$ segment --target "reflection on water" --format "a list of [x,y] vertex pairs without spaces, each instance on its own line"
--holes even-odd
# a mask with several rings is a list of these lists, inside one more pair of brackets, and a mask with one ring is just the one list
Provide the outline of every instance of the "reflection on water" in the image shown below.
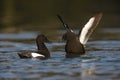
[[[9,34],[4,33],[0,34],[0,40],[1,38],[0,45],[0,79],[7,80],[14,80],[12,79],[18,80],[29,79],[29,78],[37,80],[102,80],[100,79],[107,80],[119,80],[120,78],[120,63],[120,56],[119,58],[120,50],[120,41],[117,39],[120,39],[120,37],[118,38],[114,36],[111,40],[108,40],[110,36],[112,36],[115,34],[119,35],[119,32],[113,32],[109,30],[105,32],[104,33],[105,34],[113,33],[113,35],[110,35],[105,37],[105,35],[102,35],[101,38],[96,38],[93,36],[88,42],[86,46],[86,55],[82,56],[78,58],[68,59],[65,58],[64,45],[66,43],[59,41],[61,40],[54,40],[54,37],[56,38],[56,36],[53,36],[50,39],[54,41],[55,42],[50,43],[46,43],[47,46],[50,51],[52,56],[50,59],[44,60],[24,59],[20,59],[17,54],[19,52],[23,50],[34,50],[36,49],[36,45],[34,41],[34,39],[37,36],[38,32],[25,32]],[[60,31],[59,29],[57,39],[60,39],[61,36],[64,31]],[[103,33],[99,32],[97,32],[98,35]],[[33,40],[31,40],[28,42],[29,39],[33,39]],[[30,35],[28,36],[24,37],[26,36],[24,35]],[[48,33],[46,35],[50,33],[48,31]],[[6,36],[8,37],[4,37],[4,35]]]
[[81,74],[81,80],[96,80],[95,75],[94,77],[95,69],[95,64],[93,63],[87,63],[89,64],[83,63],[81,66],[82,69]]

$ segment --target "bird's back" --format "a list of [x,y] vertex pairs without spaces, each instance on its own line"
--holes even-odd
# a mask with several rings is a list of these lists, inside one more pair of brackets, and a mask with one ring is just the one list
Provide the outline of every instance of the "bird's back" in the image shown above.
[[75,55],[79,55],[78,56],[85,54],[85,50],[83,45],[78,41],[80,40],[75,40],[77,39],[73,40],[67,41],[65,48],[65,50],[67,54],[65,55],[73,55],[71,54]]

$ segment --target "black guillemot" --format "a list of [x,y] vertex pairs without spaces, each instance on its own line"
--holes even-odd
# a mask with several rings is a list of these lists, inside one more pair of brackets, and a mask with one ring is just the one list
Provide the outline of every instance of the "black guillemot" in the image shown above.
[[67,41],[65,47],[66,54],[66,58],[69,58],[80,57],[80,56],[85,54],[85,47],[84,47],[93,31],[96,27],[100,21],[102,17],[102,13],[99,13],[97,14],[89,19],[89,20],[84,26],[80,32],[79,30],[79,33],[76,37],[76,35],[73,31],[68,25],[69,24],[66,24],[63,20],[60,15],[57,15],[57,16],[62,23],[65,29],[66,29],[66,33],[64,34],[62,38]]
[[18,53],[19,57],[23,59],[28,58],[32,58],[41,59],[45,59],[50,58],[50,53],[47,48],[45,44],[43,43],[45,42],[49,42],[49,41],[45,35],[41,34],[39,34],[36,39],[37,48],[39,48],[35,51],[26,51],[20,52]]

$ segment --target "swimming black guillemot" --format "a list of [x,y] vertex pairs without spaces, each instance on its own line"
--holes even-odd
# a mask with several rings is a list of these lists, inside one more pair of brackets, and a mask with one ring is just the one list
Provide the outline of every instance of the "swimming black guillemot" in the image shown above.
[[19,57],[23,59],[26,58],[32,58],[41,59],[45,59],[50,58],[50,53],[44,43],[45,42],[49,42],[49,41],[45,35],[41,34],[39,34],[36,39],[37,48],[39,48],[35,51],[25,51],[18,53]]
[[85,53],[85,47],[84,47],[93,31],[96,27],[100,21],[102,17],[102,13],[98,13],[100,14],[97,14],[89,19],[89,20],[85,25],[81,31],[80,30],[78,36],[76,36],[76,35],[73,31],[68,25],[69,24],[66,24],[63,20],[60,15],[57,15],[57,16],[62,23],[67,32],[64,34],[62,38],[67,41],[65,47],[66,54],[66,58],[69,58],[80,57],[80,55],[84,55]]

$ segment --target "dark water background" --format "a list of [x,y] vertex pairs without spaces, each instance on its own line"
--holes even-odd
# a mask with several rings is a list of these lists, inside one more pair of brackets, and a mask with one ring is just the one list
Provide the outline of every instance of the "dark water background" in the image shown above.
[[[0,0],[0,80],[120,80],[120,8],[119,10],[120,1],[118,0],[32,0]],[[60,22],[57,18],[56,16],[58,13],[61,14],[64,19],[76,33],[79,31],[89,18],[98,12],[102,12],[103,14],[102,20],[96,29],[91,36],[87,44],[86,45],[86,55],[82,56],[78,58],[68,59],[65,58],[65,54],[64,47],[65,43],[61,39],[62,35],[65,31]],[[52,57],[46,60],[23,59],[20,59],[17,54],[17,53],[22,51],[23,50],[36,50],[36,46],[35,39],[38,33],[42,33],[46,35],[51,42],[52,43],[46,43],[46,45],[50,52]]]

